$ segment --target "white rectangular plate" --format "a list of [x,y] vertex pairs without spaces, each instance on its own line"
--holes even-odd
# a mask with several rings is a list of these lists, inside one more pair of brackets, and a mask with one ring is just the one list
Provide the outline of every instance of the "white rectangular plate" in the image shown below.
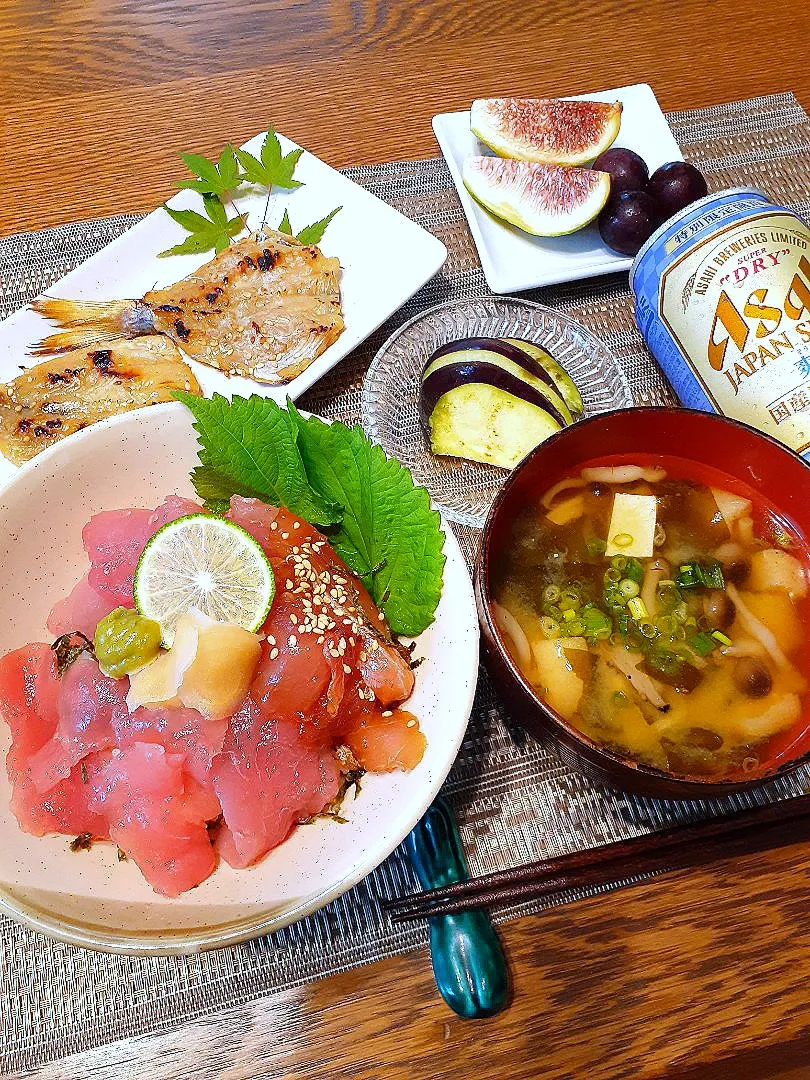
[[[486,280],[492,292],[503,294],[629,269],[633,259],[611,252],[602,241],[595,224],[573,234],[554,238],[535,237],[495,218],[472,198],[462,182],[462,165],[467,157],[493,154],[470,132],[470,111],[435,115],[433,119],[434,132],[455,184],[477,247]],[[663,163],[684,159],[650,86],[638,84],[576,97],[610,102],[621,101],[623,108],[620,132],[613,146],[635,150],[645,161],[651,173]]]
[[[205,394],[258,394],[284,401],[288,395],[295,399],[333,367],[407,301],[443,264],[448,253],[441,241],[307,151],[301,156],[295,175],[305,185],[299,189],[274,193],[267,218],[269,225],[276,228],[287,208],[294,231],[324,217],[336,206],[343,207],[327,228],[321,247],[325,255],[338,257],[342,266],[341,289],[345,327],[342,335],[296,378],[283,386],[269,386],[244,377],[229,377],[217,369],[189,361]],[[190,274],[213,257],[213,252],[194,256],[157,257],[160,252],[182,241],[187,234],[160,207],[53,286],[48,294],[73,299],[139,298],[150,289],[167,286]],[[52,324],[26,307],[0,324],[0,382],[9,381],[34,362],[27,354],[28,347],[54,329]],[[266,196],[259,193],[236,198],[240,212],[247,212],[250,225],[256,228],[262,219]],[[168,202],[172,208],[201,210],[201,198],[193,192],[182,191]],[[0,456],[0,483],[5,482],[16,468]],[[258,156],[264,136],[260,133],[243,147]],[[280,135],[284,154],[298,145]],[[178,158],[178,180],[185,175],[185,167]]]

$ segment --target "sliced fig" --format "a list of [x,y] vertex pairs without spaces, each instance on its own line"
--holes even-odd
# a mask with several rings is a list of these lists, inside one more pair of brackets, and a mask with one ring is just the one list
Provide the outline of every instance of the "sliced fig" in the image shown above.
[[468,371],[469,381],[458,382],[462,372],[446,367],[438,370],[425,381],[421,400],[423,424],[434,454],[455,456],[511,469],[532,449],[563,426],[550,414],[547,402],[529,386],[493,365],[471,364]]
[[535,387],[549,402],[554,412],[565,425],[573,422],[573,416],[553,377],[525,350],[502,338],[469,338],[454,341],[437,349],[429,359],[423,371],[422,381],[441,367],[456,363],[485,362],[502,368],[509,373]]
[[465,160],[463,167],[463,183],[472,196],[495,216],[537,236],[558,236],[578,231],[597,217],[610,196],[610,179],[609,174],[590,169],[562,168],[557,166],[487,157],[473,157]]
[[584,412],[584,404],[580,393],[573,380],[559,363],[544,349],[534,343],[522,339],[508,338],[505,341],[516,346],[536,361],[538,366],[547,372],[568,407],[573,419],[581,417]]
[[621,121],[622,106],[620,102],[578,101],[553,99],[492,98],[473,101],[470,114],[471,131],[501,157],[555,165],[575,166],[591,161],[612,145],[618,134]]

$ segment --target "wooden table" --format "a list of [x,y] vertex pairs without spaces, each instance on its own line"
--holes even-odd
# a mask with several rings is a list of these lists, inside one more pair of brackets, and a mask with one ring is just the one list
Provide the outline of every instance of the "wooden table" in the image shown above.
[[[649,80],[665,109],[686,109],[791,88],[810,107],[810,79],[803,44],[810,36],[810,6],[797,4],[783,21],[731,0],[682,0],[677,4],[608,0],[590,6],[562,0],[467,3],[457,0],[373,4],[367,0],[120,0],[116,2],[5,0],[0,5],[0,101],[4,195],[0,201],[0,234],[117,212],[148,210],[170,195],[179,172],[177,148],[210,153],[229,140],[239,143],[271,122],[335,166],[436,154],[429,117],[489,94],[556,95]],[[503,930],[516,990],[510,1011],[488,1022],[466,1023],[449,1013],[435,992],[426,954],[396,958],[190,1024],[169,1034],[137,1038],[40,1070],[40,1079],[102,1080],[271,1077],[436,1080],[447,1078],[680,1078],[684,1080],[797,1078],[810,1076],[807,970],[810,966],[806,853],[796,846],[687,873],[513,923]]]

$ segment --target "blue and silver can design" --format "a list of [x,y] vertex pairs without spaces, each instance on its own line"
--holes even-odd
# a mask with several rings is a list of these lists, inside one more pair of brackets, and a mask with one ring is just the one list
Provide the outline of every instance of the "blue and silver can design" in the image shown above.
[[810,457],[810,229],[793,211],[773,203],[761,190],[739,188],[714,193],[685,208],[658,229],[637,254],[630,272],[637,324],[683,405],[724,414],[765,431],[798,452]]

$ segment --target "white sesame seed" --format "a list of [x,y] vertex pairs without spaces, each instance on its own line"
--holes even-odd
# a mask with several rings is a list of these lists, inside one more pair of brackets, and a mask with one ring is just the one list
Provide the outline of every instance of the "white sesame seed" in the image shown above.
[[297,644],[297,640],[294,634],[291,634],[288,640],[288,646],[293,647]]
[[291,612],[290,615],[290,619],[291,623],[295,624],[299,621],[295,613]]
[[278,648],[273,648],[270,653],[270,660],[274,660],[278,657],[279,653],[279,652]]
[[296,530],[300,528],[300,522],[296,521],[293,524],[293,529]]
[[393,715],[393,714],[392,710],[384,710],[381,715],[384,717],[389,717]]
[[267,638],[268,643],[272,646],[276,645],[276,640],[274,636],[272,635],[268,635]]
[[406,726],[409,728],[413,728],[417,723],[416,719],[412,718],[412,719],[408,721]]
[[348,664],[344,663],[343,665],[343,669],[346,674],[350,674],[352,669],[351,668]]
[[289,590],[293,588],[293,581],[289,579],[287,579],[285,583],[285,588]]
[[277,522],[273,520],[270,524],[270,528],[272,532],[273,531],[277,530],[278,526]]

